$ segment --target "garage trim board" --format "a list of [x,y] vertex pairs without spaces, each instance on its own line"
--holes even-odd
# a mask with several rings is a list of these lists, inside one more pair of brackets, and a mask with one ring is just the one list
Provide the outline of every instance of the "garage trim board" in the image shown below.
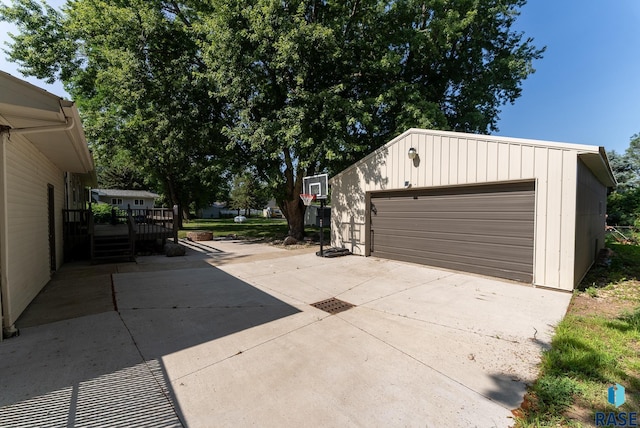
[[433,266],[533,283],[535,220],[535,180],[517,181],[395,190],[369,191],[366,195],[366,255]]

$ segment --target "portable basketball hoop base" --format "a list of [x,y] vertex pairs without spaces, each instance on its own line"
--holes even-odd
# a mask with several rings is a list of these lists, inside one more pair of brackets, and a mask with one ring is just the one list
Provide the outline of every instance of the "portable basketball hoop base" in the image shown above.
[[[324,209],[324,205],[325,199],[320,197],[320,217],[319,221],[320,227],[320,251],[315,254],[321,257],[324,257],[323,244],[323,231]],[[317,194],[310,194],[304,193],[300,194],[300,198],[307,207],[311,205],[311,203],[317,199]]]

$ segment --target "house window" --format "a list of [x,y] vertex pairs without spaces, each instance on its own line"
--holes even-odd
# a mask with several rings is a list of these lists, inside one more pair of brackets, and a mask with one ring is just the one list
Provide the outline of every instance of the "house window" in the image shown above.
[[122,203],[122,199],[120,198],[112,198],[111,200],[111,204],[114,205],[121,205]]
[[136,205],[140,206],[144,205],[144,201],[141,199],[134,199],[134,205]]

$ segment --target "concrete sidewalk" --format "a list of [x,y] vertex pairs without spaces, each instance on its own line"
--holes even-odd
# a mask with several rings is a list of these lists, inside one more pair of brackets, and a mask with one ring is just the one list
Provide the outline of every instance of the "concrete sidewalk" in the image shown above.
[[[276,253],[284,250],[271,248],[235,258],[228,254],[242,255],[242,244],[225,243],[224,257],[191,252],[181,260],[142,257],[139,264],[120,265],[112,276],[117,310],[22,329],[22,336],[0,343],[0,420],[3,426],[267,426],[510,426],[511,409],[519,406],[527,383],[534,379],[540,352],[549,342],[553,327],[565,313],[570,294],[404,263],[353,256],[325,260],[309,253]],[[309,304],[336,297],[356,307],[333,316]]]

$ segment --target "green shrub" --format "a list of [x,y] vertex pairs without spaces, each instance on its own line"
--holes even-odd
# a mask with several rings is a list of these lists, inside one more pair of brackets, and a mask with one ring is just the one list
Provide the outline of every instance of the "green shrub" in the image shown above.
[[100,224],[105,224],[111,222],[112,214],[112,206],[108,204],[92,204],[91,207],[94,217],[94,222]]
[[535,385],[534,390],[539,401],[538,405],[550,414],[560,414],[573,403],[573,397],[580,389],[577,383],[572,379],[567,377],[547,375],[540,378]]

